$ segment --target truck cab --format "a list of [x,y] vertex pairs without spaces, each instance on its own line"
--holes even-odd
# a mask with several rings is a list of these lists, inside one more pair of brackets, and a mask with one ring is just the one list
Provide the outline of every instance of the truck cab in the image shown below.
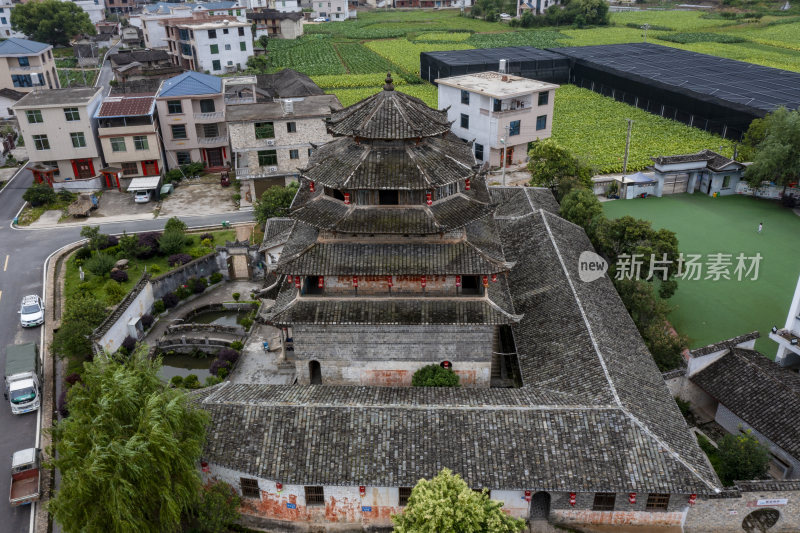
[[9,402],[12,414],[22,414],[35,411],[40,408],[41,390],[41,384],[40,363],[37,345],[33,343],[24,343],[6,346],[5,388],[4,398]]
[[10,506],[16,506],[28,504],[39,500],[40,496],[40,483],[41,479],[40,466],[40,450],[35,447],[15,452],[12,457],[11,474],[11,483],[9,497]]
[[31,378],[13,381],[9,384],[8,397],[13,414],[22,414],[38,410],[40,406],[38,383]]

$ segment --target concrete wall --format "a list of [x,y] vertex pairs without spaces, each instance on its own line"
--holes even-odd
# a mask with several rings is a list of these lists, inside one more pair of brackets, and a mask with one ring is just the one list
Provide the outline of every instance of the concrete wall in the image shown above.
[[166,294],[173,291],[185,283],[191,277],[208,277],[214,272],[220,271],[227,279],[227,271],[224,260],[220,260],[219,253],[215,252],[194,260],[179,268],[152,279],[151,282],[153,286],[153,295],[155,299],[160,299]]
[[[86,192],[97,191],[103,189],[103,179],[100,177],[94,177],[94,178],[56,182],[52,185],[55,190],[60,190],[65,189],[74,192]],[[95,168],[100,169],[96,164],[100,162],[97,159]]]
[[117,350],[125,338],[132,333],[129,327],[130,320],[138,318],[152,310],[154,300],[153,285],[149,282],[144,284],[140,292],[128,303],[124,300],[111,316],[113,320],[110,325],[106,325],[107,331],[94,341],[106,351],[113,352]]

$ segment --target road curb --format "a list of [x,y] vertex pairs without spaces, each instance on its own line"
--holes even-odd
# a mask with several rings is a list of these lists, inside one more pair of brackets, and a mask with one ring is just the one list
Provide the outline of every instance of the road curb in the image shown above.
[[[28,226],[20,226],[11,222],[10,227],[15,230],[22,231],[37,231],[87,226],[87,225],[94,226],[94,225],[101,226],[108,224],[116,224],[138,222],[154,220],[167,220],[173,217],[162,216],[154,218],[137,218],[107,221],[95,220],[88,218],[83,222],[79,222],[32,227]],[[245,213],[252,212],[252,209],[243,209],[236,211],[219,213],[219,217],[222,218],[240,213]],[[206,218],[210,215],[200,214],[178,217],[183,220],[200,217]],[[221,226],[220,223],[188,227],[207,228]],[[233,225],[254,222],[252,221],[242,221],[230,223]],[[18,212],[17,218],[27,203],[26,201]],[[157,230],[148,230],[152,232]]]

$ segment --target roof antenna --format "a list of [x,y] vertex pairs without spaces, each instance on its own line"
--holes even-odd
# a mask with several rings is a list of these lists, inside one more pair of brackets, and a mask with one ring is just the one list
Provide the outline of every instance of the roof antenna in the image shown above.
[[394,89],[393,80],[390,72],[387,72],[387,76],[385,80],[385,84],[383,88],[384,91],[394,91]]

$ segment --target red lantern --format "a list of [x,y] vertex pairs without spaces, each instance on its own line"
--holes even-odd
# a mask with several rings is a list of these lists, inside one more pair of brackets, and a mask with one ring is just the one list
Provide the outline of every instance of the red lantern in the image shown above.
[[365,497],[366,493],[366,487],[364,486],[359,486],[359,490],[361,498]]
[[276,482],[276,489],[279,494],[281,492],[283,487],[281,482]]
[[301,277],[299,276],[294,276],[295,288],[300,288],[301,286]]
[[425,288],[426,286],[426,276],[422,275],[424,276],[421,276],[421,284],[422,288]]
[[357,276],[353,276],[353,280],[352,280],[354,289],[355,288],[358,288],[358,278]]
[[497,274],[495,273],[493,273],[491,277],[492,282],[496,282],[497,280]]
[[351,204],[350,203],[350,194],[348,193],[344,193],[344,203],[347,205]]
[[429,190],[427,193],[426,191],[426,204],[429,206],[433,205],[432,204],[432,194]]
[[293,277],[292,275],[288,275],[287,274],[286,279],[289,284],[292,284],[293,282]]
[[696,503],[697,498],[697,494],[691,494],[688,501],[689,505],[693,505],[692,506]]
[[530,502],[532,498],[532,494],[530,490],[525,490],[524,493],[524,497],[526,501],[526,502]]
[[309,188],[310,192],[315,192],[315,183],[314,181],[310,181],[309,184]]
[[206,461],[202,461],[201,464],[201,468],[202,472],[207,473],[211,470],[210,469],[207,462]]
[[318,288],[322,289],[324,286],[324,278],[323,276],[319,276],[318,279]]
[[393,286],[393,277],[391,276],[387,276],[387,283],[389,288],[392,288]]
[[569,496],[569,503],[571,506],[575,506],[576,504],[576,493],[572,492]]
[[484,287],[488,287],[488,276],[484,275],[482,278],[483,284]]
[[461,287],[462,282],[461,277],[460,275],[456,275],[456,287]]
[[468,178],[466,178],[465,183],[465,190],[468,191],[470,190],[470,179]]
[[635,492],[631,492],[630,494],[629,492],[629,503],[631,504],[635,504],[636,502],[636,494]]

